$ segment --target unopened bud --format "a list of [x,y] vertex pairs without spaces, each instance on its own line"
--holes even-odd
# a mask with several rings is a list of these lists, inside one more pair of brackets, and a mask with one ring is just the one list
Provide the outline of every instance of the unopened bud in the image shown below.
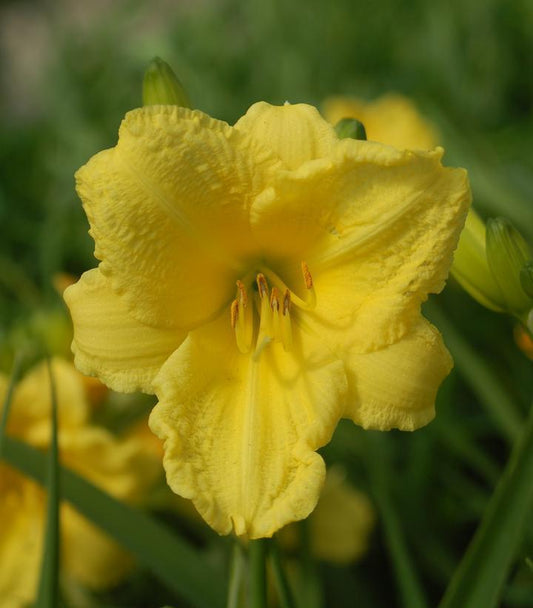
[[474,210],[470,208],[454,257],[451,274],[457,281],[474,299],[487,308],[497,312],[504,312],[506,308],[501,292],[489,268],[486,255],[485,238],[486,229],[484,223]]
[[188,96],[183,86],[169,65],[158,57],[155,57],[150,63],[145,73],[143,83],[143,105],[177,105],[183,107],[190,108],[191,106]]
[[365,127],[362,122],[352,118],[343,118],[334,127],[339,139],[351,138],[352,139],[363,140],[367,139]]
[[522,286],[522,281],[526,282],[527,287],[529,273],[527,270],[522,280],[522,270],[532,259],[530,248],[525,240],[509,221],[503,218],[488,219],[486,240],[487,260],[491,271],[509,311],[514,314],[519,316],[533,307],[533,299]]

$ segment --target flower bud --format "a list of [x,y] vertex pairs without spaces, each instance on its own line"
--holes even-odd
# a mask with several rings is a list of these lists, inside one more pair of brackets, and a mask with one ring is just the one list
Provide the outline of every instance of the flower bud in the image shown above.
[[365,140],[367,139],[365,127],[364,127],[363,123],[353,118],[344,118],[335,124],[335,130],[339,139],[352,138],[352,139]]
[[150,63],[145,72],[143,83],[143,105],[176,105],[189,108],[191,107],[190,101],[186,92],[183,86],[169,65],[158,57],[155,57]]
[[485,235],[486,231],[484,223],[471,207],[454,256],[451,274],[457,281],[474,299],[487,308],[497,312],[505,312],[506,306],[501,291],[491,272],[487,261],[485,243]]
[[[523,281],[528,288],[531,278],[530,273],[527,269],[527,264],[533,257],[526,241],[510,222],[504,218],[488,219],[487,226],[486,243],[487,259],[491,272],[502,294],[507,309],[512,313],[519,316],[533,307],[533,299],[522,286]],[[526,267],[524,274],[522,276],[522,269]]]

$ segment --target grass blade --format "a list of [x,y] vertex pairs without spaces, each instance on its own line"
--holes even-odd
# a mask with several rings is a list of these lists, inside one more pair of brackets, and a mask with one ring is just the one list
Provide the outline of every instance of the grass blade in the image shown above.
[[47,482],[48,496],[45,535],[38,592],[35,608],[56,608],[58,604],[59,547],[59,504],[60,500],[59,479],[59,464],[57,426],[57,401],[55,384],[50,362],[48,358],[47,363],[50,386],[51,410],[51,439],[47,465]]
[[[75,473],[63,467],[59,467],[59,480],[63,497],[71,503],[76,509],[129,550],[170,589],[199,608],[222,608],[226,594],[225,582],[217,571],[202,559],[201,555],[166,526],[158,522],[148,515],[115,499]],[[34,448],[10,437],[5,437],[4,456],[8,463],[42,484],[45,480],[46,456]]]
[[489,503],[484,516],[476,533],[451,581],[439,608],[490,608],[496,606],[514,556],[519,545],[530,516],[533,497],[533,406],[526,424],[514,447],[510,458],[498,485]]
[[395,576],[402,601],[401,605],[411,608],[427,608],[426,599],[402,531],[402,528],[394,507],[394,503],[390,496],[388,474],[391,469],[387,453],[387,438],[376,432],[368,431],[365,435],[366,450],[368,457],[368,468],[372,491],[372,496],[376,504],[382,523],[386,542],[394,570]]

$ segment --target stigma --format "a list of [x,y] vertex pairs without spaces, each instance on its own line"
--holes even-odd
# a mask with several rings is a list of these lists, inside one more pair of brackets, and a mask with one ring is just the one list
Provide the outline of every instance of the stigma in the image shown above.
[[291,291],[277,275],[268,269],[262,269],[255,275],[255,286],[252,281],[248,287],[240,280],[236,281],[237,289],[236,298],[231,302],[230,313],[231,325],[235,333],[236,344],[240,352],[244,354],[251,353],[253,359],[258,360],[264,350],[272,343],[280,343],[286,351],[291,351],[293,347],[293,324],[291,318],[291,310],[293,305],[299,308],[306,309],[314,308],[316,301],[312,276],[306,263],[302,262],[301,267],[306,296],[301,298]]

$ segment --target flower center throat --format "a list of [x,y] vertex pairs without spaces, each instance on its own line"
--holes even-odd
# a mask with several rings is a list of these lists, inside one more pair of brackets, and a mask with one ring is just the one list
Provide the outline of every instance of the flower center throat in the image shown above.
[[315,307],[316,299],[312,276],[306,263],[302,262],[301,267],[306,293],[304,300],[298,296],[273,272],[269,269],[263,268],[256,274],[255,281],[257,289],[249,288],[240,280],[236,280],[237,294],[230,307],[231,319],[231,325],[235,332],[237,348],[244,354],[251,352],[253,344],[255,346],[252,357],[257,360],[266,346],[273,342],[281,343],[285,351],[291,351],[293,343],[293,324],[291,318],[291,309],[293,305],[301,309],[309,310]]

